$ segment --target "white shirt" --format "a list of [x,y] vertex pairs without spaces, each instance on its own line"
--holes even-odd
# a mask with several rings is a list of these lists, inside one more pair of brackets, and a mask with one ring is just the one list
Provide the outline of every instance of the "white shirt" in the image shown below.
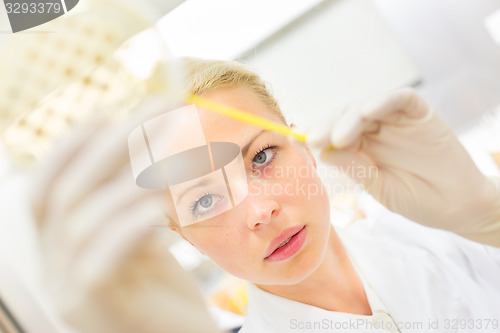
[[288,332],[390,332],[397,328],[402,332],[500,332],[500,249],[472,242],[445,231],[431,229],[416,224],[383,208],[376,216],[359,221],[347,228],[337,230],[363,282],[373,315],[366,316],[330,311],[280,297],[266,292],[254,286],[250,286],[248,315],[245,319],[241,333]]
[[246,320],[242,330],[239,332],[314,332],[318,331],[327,332],[399,332],[396,325],[379,299],[369,290],[365,289],[367,296],[373,315],[369,316],[365,315],[360,315],[324,310],[313,306],[290,300],[277,296],[262,290],[251,283],[249,287],[249,314],[248,319],[255,315],[259,316],[259,320],[266,322],[267,327],[263,331],[263,326],[253,329],[252,323]]

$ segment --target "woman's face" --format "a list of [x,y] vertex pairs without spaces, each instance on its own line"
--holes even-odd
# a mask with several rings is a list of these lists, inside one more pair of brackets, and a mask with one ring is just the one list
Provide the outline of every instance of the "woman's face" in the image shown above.
[[[322,261],[330,233],[329,202],[324,186],[315,171],[315,163],[310,153],[304,146],[292,142],[285,136],[263,130],[257,127],[202,109],[199,115],[207,141],[231,142],[240,145],[247,173],[248,194],[243,201],[233,208],[219,215],[188,226],[180,227],[184,237],[226,271],[238,277],[259,284],[294,284],[300,282],[315,270]],[[219,89],[204,95],[208,98],[220,103],[237,108],[276,122],[282,122],[255,93],[245,87]],[[214,203],[214,199],[205,197],[193,203],[194,209],[204,209]]]

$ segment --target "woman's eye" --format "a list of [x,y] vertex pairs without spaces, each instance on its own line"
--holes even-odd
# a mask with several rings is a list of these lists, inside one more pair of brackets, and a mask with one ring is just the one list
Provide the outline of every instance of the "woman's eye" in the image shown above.
[[255,167],[260,167],[269,164],[272,159],[273,159],[275,152],[274,147],[269,147],[267,148],[262,150],[256,154],[253,160],[253,163]]
[[205,214],[213,209],[213,208],[222,198],[222,197],[218,195],[206,194],[197,200],[192,206],[192,213],[196,215],[201,215]]
[[202,207],[207,209],[211,207],[213,202],[213,197],[209,195],[206,195],[199,200],[199,205]]

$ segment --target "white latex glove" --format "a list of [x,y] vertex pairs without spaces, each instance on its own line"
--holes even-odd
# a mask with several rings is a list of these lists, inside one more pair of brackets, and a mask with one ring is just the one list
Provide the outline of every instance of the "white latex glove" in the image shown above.
[[370,102],[349,107],[338,113],[325,128],[308,135],[309,146],[323,149],[321,159],[346,171],[356,181],[364,185],[366,190],[389,209],[424,225],[449,230],[485,244],[500,246],[500,182],[496,179],[488,178],[480,172],[449,126],[430,109],[426,102],[410,89],[402,89],[388,93]]
[[122,332],[126,333],[195,332],[219,332],[210,317],[194,280],[180,266],[169,253],[165,237],[168,228],[154,227],[160,225],[166,226],[165,213],[161,208],[165,203],[164,192],[140,189],[135,184],[131,169],[127,144],[128,133],[140,122],[121,126],[109,126],[102,122],[96,126],[87,127],[69,139],[48,158],[48,162],[37,175],[33,195],[33,211],[39,230],[46,277],[52,299],[62,316],[80,332],[99,333]]

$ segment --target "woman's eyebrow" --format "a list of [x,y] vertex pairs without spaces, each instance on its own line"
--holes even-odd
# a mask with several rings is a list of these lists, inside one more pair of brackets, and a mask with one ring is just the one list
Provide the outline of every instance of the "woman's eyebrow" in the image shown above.
[[177,205],[179,204],[183,196],[187,193],[196,188],[209,185],[214,182],[213,181],[213,180],[208,179],[204,179],[204,180],[199,181],[194,184],[183,191],[177,199],[176,201]]
[[255,140],[261,135],[265,132],[269,132],[267,130],[263,129],[252,137],[248,142],[241,150],[244,158],[245,158],[248,153],[250,147]]

